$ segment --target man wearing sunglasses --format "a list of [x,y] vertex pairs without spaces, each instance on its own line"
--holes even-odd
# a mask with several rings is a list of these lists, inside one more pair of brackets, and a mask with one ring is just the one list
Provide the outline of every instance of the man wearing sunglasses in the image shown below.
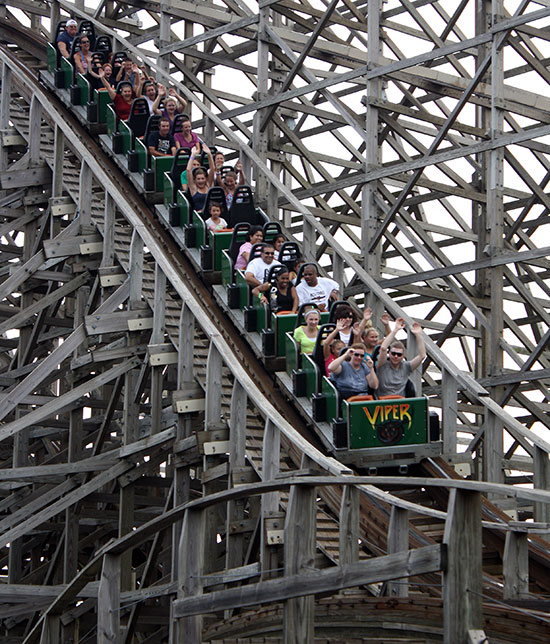
[[268,274],[272,266],[280,265],[279,261],[274,259],[275,250],[272,244],[269,243],[264,245],[261,252],[261,256],[256,258],[249,262],[246,268],[245,277],[246,282],[253,288],[266,283]]
[[398,318],[393,329],[384,339],[381,345],[376,369],[379,381],[378,396],[395,395],[405,396],[405,389],[410,373],[416,369],[426,357],[425,345],[422,336],[422,326],[416,322],[412,325],[410,331],[416,338],[418,354],[410,361],[405,360],[405,348],[402,342],[394,340],[399,330],[406,328],[404,318]]

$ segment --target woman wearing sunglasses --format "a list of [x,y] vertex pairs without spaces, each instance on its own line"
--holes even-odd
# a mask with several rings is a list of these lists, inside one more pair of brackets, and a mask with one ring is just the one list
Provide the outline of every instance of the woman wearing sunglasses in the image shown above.
[[88,36],[83,35],[80,40],[80,50],[74,54],[74,61],[76,68],[77,72],[85,76],[91,68],[92,58],[92,53],[90,50],[90,41]]
[[394,340],[399,330],[406,328],[404,318],[398,318],[391,333],[385,337],[381,345],[376,369],[379,381],[378,396],[398,395],[405,396],[405,389],[410,373],[420,365],[426,356],[426,350],[422,335],[422,328],[418,322],[414,322],[410,329],[416,340],[418,354],[410,361],[405,360],[405,348],[402,342]]
[[369,357],[365,362],[365,349],[363,343],[355,343],[346,351],[340,356],[336,358],[329,364],[328,369],[330,373],[330,378],[338,390],[341,398],[344,399],[357,395],[367,395],[378,388],[378,377],[374,370],[372,361]]

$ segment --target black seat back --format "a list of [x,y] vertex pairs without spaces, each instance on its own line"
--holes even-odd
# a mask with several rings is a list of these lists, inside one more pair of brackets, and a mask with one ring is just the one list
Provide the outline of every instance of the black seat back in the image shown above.
[[113,78],[116,78],[122,64],[127,58],[126,52],[116,52],[113,56],[111,61],[112,65],[113,72],[112,74]]
[[281,264],[284,264],[289,271],[294,269],[295,264],[300,255],[299,252],[299,247],[297,242],[290,241],[282,243],[279,253],[279,257],[278,259]]
[[[311,357],[317,365],[320,371],[321,375],[325,375],[325,363],[323,343],[327,337],[336,327],[334,323],[328,323],[320,326],[317,336],[316,342]],[[320,387],[321,382],[318,382],[318,387]]]
[[182,124],[184,120],[189,120],[189,115],[182,113],[176,113],[176,114],[172,122],[171,129],[171,134],[174,135],[178,133],[182,132]]
[[247,222],[243,222],[238,224],[233,228],[233,232],[230,244],[228,249],[228,253],[230,258],[234,264],[237,258],[240,247],[244,242],[240,239],[243,232],[248,233],[250,226]]
[[110,37],[106,35],[101,35],[96,38],[94,50],[96,52],[101,52],[104,54],[108,54],[104,58],[104,62],[108,62],[108,56],[112,51],[112,45]]
[[95,36],[95,27],[93,23],[89,20],[81,20],[78,31],[78,36],[82,36],[87,35],[90,41],[90,52],[95,50],[96,37]]
[[186,168],[189,162],[190,154],[189,150],[182,148],[178,148],[174,157],[170,172],[170,176],[173,182],[178,184],[178,189],[182,188],[181,187],[181,174]]
[[149,107],[146,99],[142,97],[139,97],[134,99],[132,103],[129,117],[127,123],[135,137],[143,137],[148,124],[149,114]]
[[344,305],[349,308],[351,308],[349,304],[349,303],[344,300],[338,300],[336,301],[335,301],[330,304],[329,315],[329,322],[334,323],[336,322],[336,317],[335,317],[337,309],[339,306]]
[[159,123],[161,116],[159,115],[150,115],[147,121],[144,137],[144,142],[147,147],[148,143],[148,139],[150,134],[159,130]]
[[237,223],[242,222],[247,222],[253,225],[264,225],[263,219],[256,211],[253,195],[251,187],[242,185],[244,186],[237,186],[234,193],[232,203],[229,212],[229,219],[228,223],[231,228]]
[[265,244],[264,242],[260,242],[252,245],[249,256],[249,262],[253,261],[252,260],[260,257]]
[[[221,208],[221,217],[226,221],[228,221],[228,211],[226,203],[224,189],[220,186],[212,186],[208,191],[206,197],[203,212],[205,216],[209,213],[209,209],[210,203],[216,203],[220,204]],[[248,224],[248,228],[250,227]]]
[[56,27],[53,39],[51,44],[55,47],[57,54],[57,67],[61,66],[60,65],[61,59],[61,54],[57,46],[57,39],[62,32],[66,30],[66,24],[67,20],[59,21]]
[[269,221],[263,225],[264,239],[271,241],[275,237],[282,232],[279,222]]

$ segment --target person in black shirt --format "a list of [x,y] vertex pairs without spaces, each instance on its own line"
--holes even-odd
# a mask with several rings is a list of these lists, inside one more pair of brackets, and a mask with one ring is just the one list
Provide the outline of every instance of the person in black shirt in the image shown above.
[[169,134],[170,128],[170,123],[168,118],[162,117],[159,122],[159,130],[150,134],[147,142],[149,153],[153,156],[159,157],[172,156],[176,154],[176,145],[173,136]]
[[[269,303],[273,312],[284,311],[289,311],[296,314],[298,307],[298,298],[295,287],[291,284],[288,270],[282,268],[278,271],[275,284],[269,283],[265,283],[256,287],[252,290],[253,295],[259,296],[262,303]],[[266,295],[262,294],[267,291]]]

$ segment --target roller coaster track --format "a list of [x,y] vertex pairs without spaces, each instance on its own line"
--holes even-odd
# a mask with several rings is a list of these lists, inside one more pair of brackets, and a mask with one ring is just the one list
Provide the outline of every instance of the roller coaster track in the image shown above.
[[[317,449],[302,419],[273,386],[272,381],[164,229],[121,172],[57,99],[36,82],[29,70],[42,66],[29,56],[41,50],[36,38],[3,24],[4,40],[25,49],[2,48],[2,230],[8,242],[3,245],[3,396],[0,400],[3,565],[7,572],[1,616],[5,642],[60,641],[88,642],[219,641],[229,642],[292,641],[406,642],[453,641],[452,625],[466,619],[468,641],[480,641],[482,629],[493,642],[542,642],[548,639],[549,552],[542,524],[517,523],[480,494],[515,497],[518,509],[549,503],[549,493],[461,480],[442,458],[423,463],[419,478],[363,479]],[[510,425],[520,444],[526,444],[525,430],[482,393],[480,385],[453,371],[467,392]],[[466,593],[456,566],[467,568]],[[546,441],[535,439],[536,449],[544,449]],[[467,613],[483,612],[470,622]]]

